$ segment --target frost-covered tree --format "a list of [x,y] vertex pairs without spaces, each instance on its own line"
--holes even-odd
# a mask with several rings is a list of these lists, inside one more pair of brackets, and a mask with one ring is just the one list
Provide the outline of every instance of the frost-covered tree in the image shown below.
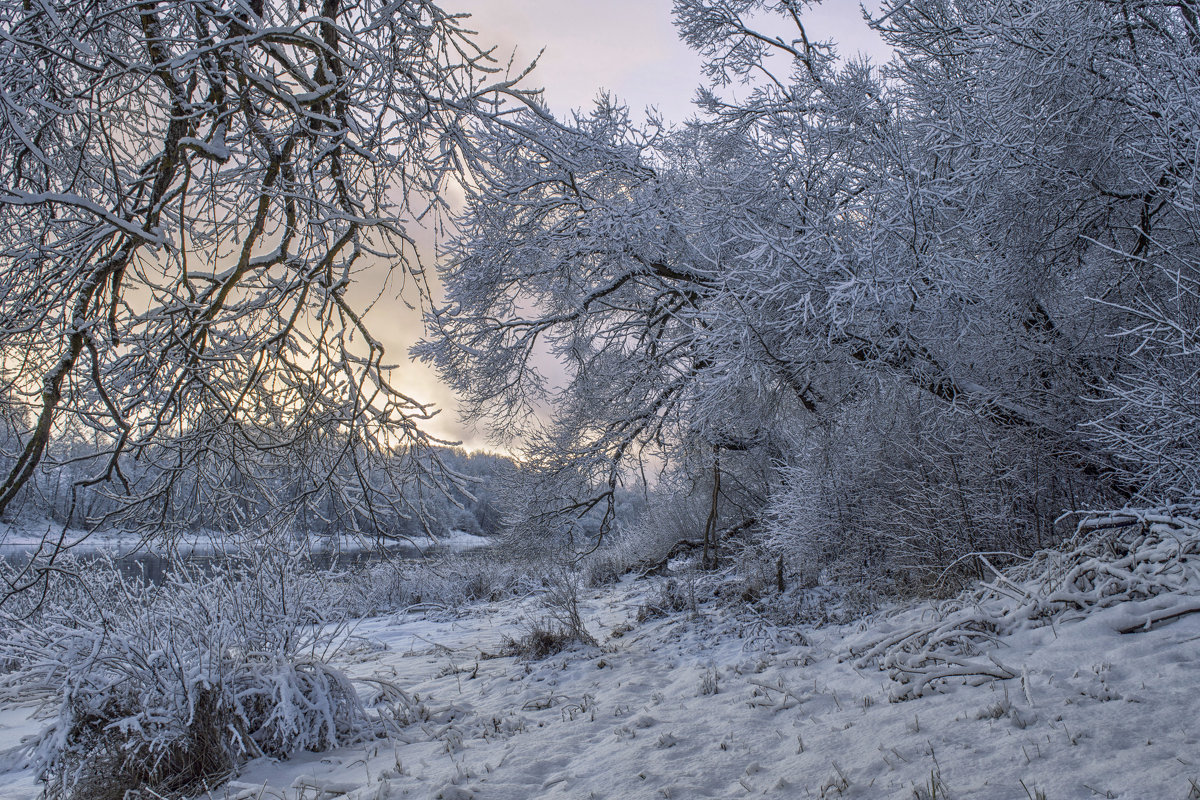
[[[1192,3],[1092,3],[1069,0],[1042,0],[1028,3],[891,3],[878,26],[903,57],[904,94],[935,167],[925,169],[924,194],[951,213],[932,217],[940,251],[959,256],[972,267],[983,309],[969,308],[968,321],[995,320],[981,332],[979,352],[1014,355],[978,372],[989,382],[1006,386],[1005,394],[1076,438],[1088,431],[1107,392],[1144,372],[1131,352],[1138,343],[1116,336],[1133,324],[1129,306],[1158,306],[1176,293],[1172,274],[1194,257],[1195,227],[1185,219],[1195,193],[1188,185],[1187,149],[1198,131],[1186,112],[1163,125],[1164,94],[1195,82],[1195,15]],[[1157,490],[1121,468],[1131,450],[1110,437],[1091,458],[1126,495]]]
[[[506,134],[490,140],[492,168],[468,188],[468,207],[446,271],[449,304],[432,317],[438,333],[420,351],[502,429],[549,397],[557,410],[547,429],[527,439],[545,478],[536,500],[575,512],[609,500],[622,475],[644,453],[666,458],[707,448],[716,467],[723,453],[758,450],[783,465],[774,508],[813,512],[788,494],[823,471],[846,477],[838,492],[809,492],[825,503],[856,502],[822,511],[865,536],[898,524],[892,540],[860,548],[867,573],[899,551],[942,564],[981,546],[1019,551],[1043,542],[1060,511],[1160,491],[1186,492],[1194,411],[1181,393],[1195,354],[1194,189],[1196,124],[1191,115],[1197,35],[1193,3],[1060,1],[904,0],[886,4],[873,24],[897,51],[889,66],[837,61],[834,46],[808,36],[801,0],[677,0],[675,10],[682,38],[705,57],[710,84],[698,94],[699,118],[677,130],[636,125],[610,100],[563,126],[529,119],[547,130],[533,144]],[[565,379],[548,381],[535,367],[546,349],[565,367]],[[853,429],[878,439],[830,452]],[[1155,431],[1160,420],[1182,434],[1168,440]]]
[[349,292],[368,272],[382,292],[407,282],[426,292],[412,226],[438,217],[447,180],[460,180],[479,160],[472,131],[501,122],[501,106],[530,100],[456,17],[428,0],[278,0],[19,2],[0,2],[0,369],[6,416],[29,424],[5,424],[0,459],[0,514],[14,502],[63,430],[86,430],[97,447],[77,469],[80,486],[101,481],[129,507],[168,518],[181,501],[217,505],[234,512],[250,493],[275,501],[269,507],[305,505],[342,523],[367,525],[385,510],[415,515],[410,488],[438,471],[419,423],[434,412],[395,383],[381,344],[364,321],[369,305]]

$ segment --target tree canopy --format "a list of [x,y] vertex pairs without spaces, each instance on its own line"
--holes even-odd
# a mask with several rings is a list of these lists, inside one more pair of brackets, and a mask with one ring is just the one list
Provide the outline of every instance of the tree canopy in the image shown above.
[[0,2],[0,391],[6,412],[0,443],[0,513],[10,506],[45,458],[52,440],[79,436],[89,444],[74,466],[78,486],[98,485],[159,526],[198,503],[236,506],[250,491],[273,498],[271,523],[305,508],[354,528],[386,512],[419,515],[423,483],[446,481],[420,422],[434,413],[393,377],[381,341],[365,323],[366,306],[349,298],[350,286],[365,280],[389,292],[408,282],[414,303],[428,294],[414,237],[418,225],[438,222],[448,182],[462,181],[480,159],[474,132],[503,123],[501,108],[532,100],[457,16],[426,0],[288,0]]
[[[636,124],[610,99],[566,122],[527,117],[535,138],[495,130],[444,271],[448,303],[430,316],[435,334],[418,350],[501,431],[510,432],[534,402],[553,400],[553,420],[526,428],[529,458],[559,491],[536,493],[565,518],[610,499],[629,464],[651,453],[703,474],[725,456],[770,462],[771,509],[824,547],[865,540],[864,565],[907,542],[937,543],[956,528],[951,549],[1025,550],[1042,540],[1064,509],[1195,494],[1195,355],[1197,279],[1196,157],[1199,50],[1195,3],[1148,0],[895,0],[870,22],[896,51],[888,65],[836,58],[836,45],[809,37],[800,0],[676,0],[679,33],[705,58],[709,85],[699,92],[697,118],[676,129]],[[556,386],[541,378],[535,356],[543,346],[567,367],[567,378]]]

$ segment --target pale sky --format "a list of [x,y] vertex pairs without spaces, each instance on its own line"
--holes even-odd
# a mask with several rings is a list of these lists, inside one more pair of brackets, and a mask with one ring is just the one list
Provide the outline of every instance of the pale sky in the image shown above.
[[[671,0],[445,0],[445,7],[470,13],[481,40],[498,45],[497,56],[504,61],[516,47],[515,63],[524,66],[544,47],[545,51],[533,76],[534,82],[545,87],[547,104],[558,113],[589,106],[599,90],[607,89],[626,102],[635,113],[655,105],[667,120],[678,122],[690,116],[693,93],[703,80],[700,58],[678,39],[671,18]],[[889,50],[863,20],[858,0],[828,0],[805,13],[806,28],[810,38],[837,40],[843,57],[865,52],[876,60],[885,60]],[[878,8],[879,0],[870,0],[869,7]]]
[[[496,57],[505,62],[515,52],[514,67],[524,67],[545,48],[529,84],[546,88],[545,101],[558,115],[589,106],[601,90],[608,90],[639,116],[648,106],[655,106],[668,122],[681,122],[692,114],[691,98],[703,81],[700,59],[677,38],[671,16],[671,0],[443,0],[443,9],[471,13],[470,27],[479,32],[478,42],[498,45]],[[454,396],[424,365],[407,363],[407,349],[420,335],[419,314],[382,301],[368,317],[388,351],[388,361],[401,364],[394,383],[416,399],[433,403],[443,410],[426,428],[432,433],[474,448],[487,447],[482,432],[473,431],[459,419]],[[805,13],[806,30],[811,39],[835,39],[844,58],[864,52],[877,62],[886,60],[890,51],[865,24],[858,0],[829,0]],[[869,8],[878,9],[879,0],[868,0]]]

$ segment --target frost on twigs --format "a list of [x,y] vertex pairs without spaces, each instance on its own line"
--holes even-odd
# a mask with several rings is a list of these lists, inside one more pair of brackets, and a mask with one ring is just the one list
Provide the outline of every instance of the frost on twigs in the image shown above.
[[1195,508],[1177,506],[1159,510],[1126,509],[1116,513],[1089,515],[1079,523],[1076,534],[1063,548],[1041,551],[1025,563],[1001,572],[992,568],[993,578],[941,605],[931,619],[885,629],[885,633],[850,649],[860,668],[872,663],[889,672],[894,682],[892,700],[916,698],[953,679],[976,683],[1016,677],[1018,673],[991,653],[988,644],[1020,629],[1079,620],[1098,610],[1124,605],[1126,613],[1114,617],[1114,629],[1129,634],[1200,611],[1200,516]]
[[300,573],[298,558],[264,550],[204,575],[178,568],[161,587],[122,577],[111,565],[92,563],[82,577],[86,591],[49,597],[41,609],[23,618],[8,617],[0,651],[14,668],[5,681],[48,698],[52,721],[32,748],[32,761],[44,776],[48,797],[99,800],[123,797],[128,789],[145,789],[169,796],[193,793],[218,783],[244,761],[262,755],[284,758],[300,750],[320,751],[372,734],[382,722],[368,716],[347,676],[329,663],[347,632],[328,616],[329,603],[320,584]]
[[576,643],[595,648],[598,643],[585,626],[580,601],[581,577],[564,568],[560,567],[549,576],[549,585],[540,599],[544,614],[535,620],[523,620],[525,632],[516,639],[508,638],[504,646],[506,653],[530,660],[539,660],[555,654]]
[[[439,459],[436,438],[423,428],[438,410],[410,396],[394,370],[396,358],[374,332],[373,304],[403,290],[409,304],[431,303],[431,290],[413,234],[441,226],[447,188],[488,165],[477,136],[509,106],[535,101],[476,38],[463,19],[428,0],[306,3],[232,0],[180,0],[158,3],[26,3],[4,0],[0,13],[0,287],[0,513],[30,506],[41,468],[71,492],[60,504],[65,519],[129,523],[159,539],[190,532],[217,508],[223,531],[270,524],[328,531],[341,529],[400,539],[427,531],[427,498],[467,483]],[[52,563],[63,547],[47,538]]]

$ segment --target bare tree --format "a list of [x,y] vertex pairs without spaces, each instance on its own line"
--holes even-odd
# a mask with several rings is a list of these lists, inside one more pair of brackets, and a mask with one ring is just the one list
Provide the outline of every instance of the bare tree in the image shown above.
[[[479,159],[471,129],[500,121],[504,104],[530,101],[457,17],[428,0],[299,0],[193,0],[140,2],[0,2],[0,368],[5,396],[29,410],[28,425],[7,424],[0,483],[0,513],[8,508],[45,458],[56,435],[69,427],[90,431],[97,445],[80,485],[104,482],[127,499],[125,507],[164,516],[185,493],[202,503],[235,502],[230,470],[257,480],[286,474],[291,488],[259,487],[274,505],[340,503],[339,522],[369,525],[383,504],[411,515],[421,512],[413,487],[436,472],[420,422],[435,412],[395,384],[382,345],[364,322],[365,305],[352,303],[348,290],[369,269],[390,289],[407,282],[424,298],[425,277],[413,237],[414,224],[437,221],[447,181],[463,180]],[[140,460],[156,465],[145,482],[135,480],[129,465]]]

